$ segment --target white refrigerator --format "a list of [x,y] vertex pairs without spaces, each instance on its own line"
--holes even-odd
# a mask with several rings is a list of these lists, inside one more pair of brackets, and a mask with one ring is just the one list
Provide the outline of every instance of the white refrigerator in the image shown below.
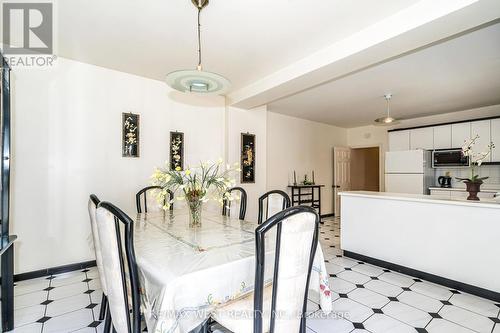
[[408,151],[399,151],[387,152],[385,158],[385,192],[415,194],[429,194],[429,187],[433,185],[434,181],[434,171],[431,166],[431,151],[423,150],[412,150]]

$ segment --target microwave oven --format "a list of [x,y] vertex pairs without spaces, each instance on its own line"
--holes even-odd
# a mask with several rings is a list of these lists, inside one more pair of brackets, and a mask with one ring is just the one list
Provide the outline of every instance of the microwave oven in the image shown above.
[[447,149],[445,150],[434,150],[432,153],[432,167],[435,168],[460,167],[470,167],[470,161],[469,157],[464,155],[461,149]]

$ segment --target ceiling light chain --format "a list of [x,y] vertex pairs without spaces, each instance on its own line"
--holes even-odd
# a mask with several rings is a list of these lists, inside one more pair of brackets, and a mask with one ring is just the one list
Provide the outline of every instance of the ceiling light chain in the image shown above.
[[387,94],[383,97],[385,97],[387,106],[387,118],[390,118],[390,101],[392,97],[392,94]]
[[201,10],[202,10],[201,3],[198,7],[198,64],[197,69],[200,71],[202,71],[202,54],[201,35],[201,26],[200,22]]
[[207,94],[217,94],[224,95],[229,90],[230,84],[229,80],[219,74],[205,71],[203,70],[202,59],[201,23],[201,11],[209,4],[209,0],[190,0],[197,9],[197,15],[198,51],[198,63],[196,69],[192,70],[179,70],[169,73],[166,78],[166,83],[173,89],[183,92],[187,92]]
[[394,125],[398,123],[398,121],[390,116],[390,103],[392,96],[393,95],[389,93],[384,95],[384,97],[386,101],[386,116],[375,120],[375,124],[380,125],[386,126],[390,125]]

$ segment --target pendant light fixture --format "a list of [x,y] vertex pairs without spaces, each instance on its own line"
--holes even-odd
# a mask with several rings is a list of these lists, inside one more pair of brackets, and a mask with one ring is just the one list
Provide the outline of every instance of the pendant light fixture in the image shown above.
[[384,97],[386,99],[387,105],[387,112],[386,117],[378,118],[375,121],[376,125],[386,126],[393,125],[397,124],[398,122],[396,119],[391,117],[390,114],[390,101],[392,97],[392,94],[388,94],[384,95]]
[[202,60],[201,26],[200,21],[201,11],[209,4],[209,0],[191,0],[197,9],[198,13],[198,64],[196,69],[192,70],[180,70],[169,73],[166,78],[166,83],[172,88],[182,92],[187,92],[207,94],[217,94],[222,95],[227,92],[230,86],[229,80],[219,74],[203,71]]

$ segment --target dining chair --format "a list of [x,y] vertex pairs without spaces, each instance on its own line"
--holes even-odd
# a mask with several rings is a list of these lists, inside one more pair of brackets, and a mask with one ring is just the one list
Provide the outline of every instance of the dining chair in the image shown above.
[[[306,333],[306,325],[307,298],[312,267],[318,243],[318,236],[320,217],[313,208],[304,206],[294,206],[278,213],[257,227],[255,231],[256,247],[256,263],[254,292],[244,298],[230,302],[215,311],[212,316],[216,322],[235,333],[299,332]],[[266,260],[274,260],[272,271],[265,275]],[[266,286],[266,280],[272,276],[272,284]],[[268,255],[269,249],[275,249],[274,254]],[[253,316],[246,315],[236,316],[234,314],[253,314]]]
[[91,194],[88,203],[88,211],[90,219],[91,229],[93,239],[94,249],[96,259],[96,263],[102,291],[103,292],[101,302],[99,318],[100,322],[105,319],[104,332],[109,332],[111,323],[111,318],[107,309],[108,308],[107,289],[102,261],[102,256],[97,225],[96,216],[96,211],[100,201],[95,194]]
[[234,187],[229,189],[226,191],[230,193],[235,192],[239,192],[239,200],[230,200],[224,199],[223,203],[222,214],[222,215],[231,217],[231,206],[238,201],[239,201],[239,217],[237,217],[241,220],[245,219],[247,203],[247,194],[245,190],[241,187]]
[[108,306],[114,330],[118,333],[137,333],[141,332],[140,298],[138,272],[134,248],[133,235],[133,220],[117,207],[110,203],[106,202],[100,202],[97,209],[96,214],[97,224],[101,249],[104,273],[107,289]]
[[[140,190],[136,195],[136,199],[137,213],[144,213],[156,211],[160,211],[164,208],[157,202],[155,195],[155,191],[156,192],[163,189],[159,186],[149,186]],[[173,192],[167,189],[169,201],[173,200],[174,196]],[[170,210],[173,210],[173,202],[170,205]],[[141,202],[145,203],[143,208]],[[149,210],[148,208],[149,205]]]
[[[291,206],[291,202],[289,197],[287,193],[283,191],[279,190],[272,190],[262,195],[259,199],[258,224],[260,224],[265,220],[277,213]],[[265,203],[265,208],[263,207]]]

